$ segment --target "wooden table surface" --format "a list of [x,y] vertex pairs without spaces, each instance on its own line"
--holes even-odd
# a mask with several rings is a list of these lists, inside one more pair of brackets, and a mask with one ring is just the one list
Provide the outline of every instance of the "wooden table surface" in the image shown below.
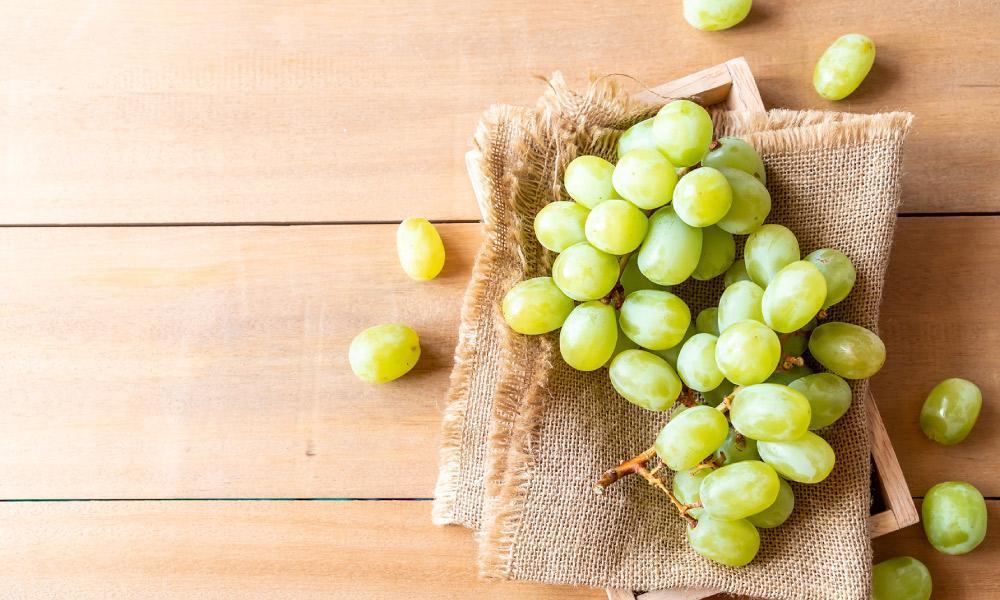
[[[1000,288],[1000,36],[1000,6],[994,0],[757,1],[749,20],[731,32],[699,33],[683,23],[678,2],[391,1],[292,2],[245,0],[203,2],[47,0],[0,5],[0,136],[4,153],[0,179],[0,391],[0,593],[0,597],[160,598],[602,598],[602,591],[477,581],[474,543],[468,531],[431,526],[429,502],[436,475],[439,422],[457,328],[459,303],[482,232],[461,159],[480,112],[492,102],[530,104],[543,90],[537,76],[561,69],[577,84],[592,73],[627,73],[653,85],[740,55],[747,57],[769,106],[862,111],[905,109],[918,115],[906,154],[902,205],[881,322],[890,360],[872,385],[915,498],[937,481],[960,478],[976,485],[989,498],[991,535],[972,555],[947,558],[928,546],[918,525],[876,541],[878,558],[911,553],[931,566],[938,599],[1000,597],[1000,455],[997,451],[1000,321],[995,298]],[[359,384],[346,365],[346,345],[361,328],[382,321],[406,321],[421,333],[425,353],[414,373],[381,388]],[[933,383],[948,376],[965,376],[980,384],[986,400],[979,424],[965,444],[945,449],[926,440],[916,424],[920,404]],[[862,31],[878,42],[874,72],[849,102],[827,104],[810,89],[811,68],[829,41],[849,31]],[[413,214],[439,221],[449,258],[441,278],[421,285],[407,280],[395,261],[394,223]]]

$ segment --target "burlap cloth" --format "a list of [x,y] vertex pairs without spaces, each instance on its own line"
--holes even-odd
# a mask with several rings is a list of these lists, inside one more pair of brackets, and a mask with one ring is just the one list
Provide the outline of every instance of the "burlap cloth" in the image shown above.
[[[475,136],[486,195],[484,218],[485,236],[466,296],[444,420],[440,470],[433,517],[437,524],[458,524],[478,530],[480,571],[483,576],[647,591],[679,586],[704,587],[760,598],[868,600],[871,551],[867,527],[870,504],[870,452],[866,412],[862,400],[868,382],[854,382],[855,403],[845,417],[822,433],[836,451],[837,465],[827,480],[815,486],[793,484],[797,504],[790,520],[775,530],[761,530],[762,547],[755,561],[744,568],[727,568],[697,556],[686,543],[684,524],[663,495],[636,478],[617,483],[603,496],[595,496],[591,486],[602,471],[650,446],[667,416],[636,408],[614,392],[605,369],[583,374],[568,367],[558,354],[558,332],[543,336],[520,336],[507,328],[499,312],[500,299],[518,280],[547,274],[554,255],[537,244],[532,231],[533,217],[544,204],[566,198],[561,184],[564,165],[580,154],[597,154],[614,161],[615,142],[623,129],[654,112],[656,108],[634,102],[607,79],[576,94],[556,75],[535,110],[498,105],[488,110]],[[738,135],[753,143],[764,159],[773,206],[768,222],[785,224],[798,236],[803,254],[828,245],[850,255],[858,271],[857,284],[847,300],[833,308],[831,317],[875,329],[899,198],[900,149],[912,117],[904,112],[872,115],[775,110],[765,114],[714,113],[717,135]],[[690,282],[674,288],[696,312],[717,302],[723,284],[719,282]]]

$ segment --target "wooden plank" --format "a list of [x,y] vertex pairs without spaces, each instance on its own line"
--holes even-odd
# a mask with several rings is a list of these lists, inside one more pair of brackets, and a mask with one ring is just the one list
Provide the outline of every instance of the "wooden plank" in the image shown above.
[[[0,76],[5,101],[0,116],[5,166],[0,172],[0,223],[211,222],[396,220],[416,213],[438,219],[476,219],[476,209],[462,169],[462,157],[481,111],[494,102],[531,104],[544,88],[535,78],[561,68],[577,84],[588,73],[626,73],[648,83],[667,81],[741,54],[747,57],[769,106],[858,110],[907,109],[918,115],[904,165],[904,211],[997,211],[1000,193],[985,174],[1000,167],[1000,121],[981,117],[999,111],[1000,40],[992,31],[1000,6],[990,0],[975,0],[954,5],[933,0],[895,0],[890,6],[839,0],[794,3],[757,2],[746,23],[726,32],[699,32],[684,23],[679,8],[635,0],[600,4],[581,11],[571,2],[458,3],[449,1],[297,3],[232,0],[180,5],[165,1],[97,3],[86,0],[53,0],[46,2],[9,2],[0,7],[0,50],[6,58]],[[809,85],[814,60],[836,36],[857,28],[874,37],[880,54],[870,79],[846,102],[834,105],[819,98]],[[642,86],[621,78],[634,91]]]
[[226,598],[366,599],[413,598],[450,600],[454,598],[497,599],[602,599],[600,590],[477,580],[474,541],[471,532],[457,528],[438,528],[430,524],[430,502],[285,502],[150,502],[20,503],[0,505],[5,532],[0,541],[0,578],[5,598],[189,598],[193,599]]

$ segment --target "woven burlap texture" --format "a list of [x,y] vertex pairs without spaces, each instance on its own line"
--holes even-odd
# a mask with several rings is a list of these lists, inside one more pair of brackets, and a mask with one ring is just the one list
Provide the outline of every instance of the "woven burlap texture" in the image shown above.
[[[565,165],[579,154],[598,154],[614,161],[615,142],[623,129],[656,110],[632,101],[610,81],[593,84],[582,94],[572,92],[557,74],[535,110],[497,105],[487,112],[475,136],[485,196],[485,236],[465,298],[454,369],[444,417],[441,470],[435,496],[434,521],[439,524],[458,524],[479,530],[481,574],[492,577],[643,590],[684,586],[709,588],[755,597],[793,600],[826,598],[867,600],[871,554],[867,525],[870,503],[870,448],[863,399],[868,382],[853,382],[855,402],[845,417],[822,433],[836,451],[837,465],[828,480],[813,486],[793,484],[797,507],[788,522],[776,530],[761,530],[762,548],[754,563],[743,568],[727,568],[698,557],[686,544],[684,525],[662,495],[639,480],[622,480],[601,497],[592,493],[593,482],[605,468],[648,448],[667,416],[635,408],[615,393],[604,369],[585,374],[571,369],[559,358],[557,334],[524,337],[508,330],[499,312],[499,302],[509,288],[522,279],[547,274],[554,256],[535,241],[531,222],[541,206],[566,197],[560,182]],[[767,222],[786,224],[798,237],[803,254],[820,247],[838,247],[852,258],[859,275],[851,295],[831,311],[831,317],[875,329],[899,197],[900,150],[912,116],[901,112],[871,115],[776,110],[765,114],[713,113],[718,135],[738,135],[753,143],[765,161],[773,208]],[[674,289],[696,312],[717,302],[722,282],[688,282]]]

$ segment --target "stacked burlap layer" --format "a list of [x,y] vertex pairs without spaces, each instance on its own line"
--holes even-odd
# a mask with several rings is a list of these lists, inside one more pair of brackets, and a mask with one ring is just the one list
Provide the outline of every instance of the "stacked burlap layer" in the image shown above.
[[[762,530],[762,548],[756,560],[745,568],[725,568],[700,557],[687,546],[684,524],[661,494],[637,479],[621,481],[600,497],[591,488],[604,469],[649,447],[667,416],[635,408],[615,393],[604,369],[585,374],[567,367],[558,354],[558,335],[522,336],[508,330],[498,308],[503,295],[519,280],[547,274],[554,256],[538,244],[531,229],[535,213],[549,202],[565,198],[561,183],[564,166],[579,154],[597,154],[612,160],[621,130],[654,112],[654,108],[636,103],[610,82],[592,85],[584,94],[573,93],[557,75],[535,110],[500,106],[489,109],[475,137],[486,194],[485,237],[465,299],[454,371],[447,400],[440,473],[434,509],[435,523],[464,525],[479,531],[481,572],[484,576],[646,591],[680,586],[703,587],[762,598],[868,600],[871,553],[867,525],[870,503],[870,448],[863,399],[868,382],[854,382],[855,404],[839,422],[822,432],[837,453],[837,466],[821,485],[794,485],[797,506],[789,522],[774,530]],[[900,149],[912,117],[903,113],[869,115],[775,110],[765,114],[714,113],[718,135],[741,135],[756,147],[765,161],[773,208],[768,222],[785,224],[798,236],[803,254],[821,247],[836,247],[852,258],[859,275],[851,296],[831,311],[831,317],[875,329],[899,198]],[[687,301],[694,313],[717,302],[723,283],[691,281],[673,290]]]

